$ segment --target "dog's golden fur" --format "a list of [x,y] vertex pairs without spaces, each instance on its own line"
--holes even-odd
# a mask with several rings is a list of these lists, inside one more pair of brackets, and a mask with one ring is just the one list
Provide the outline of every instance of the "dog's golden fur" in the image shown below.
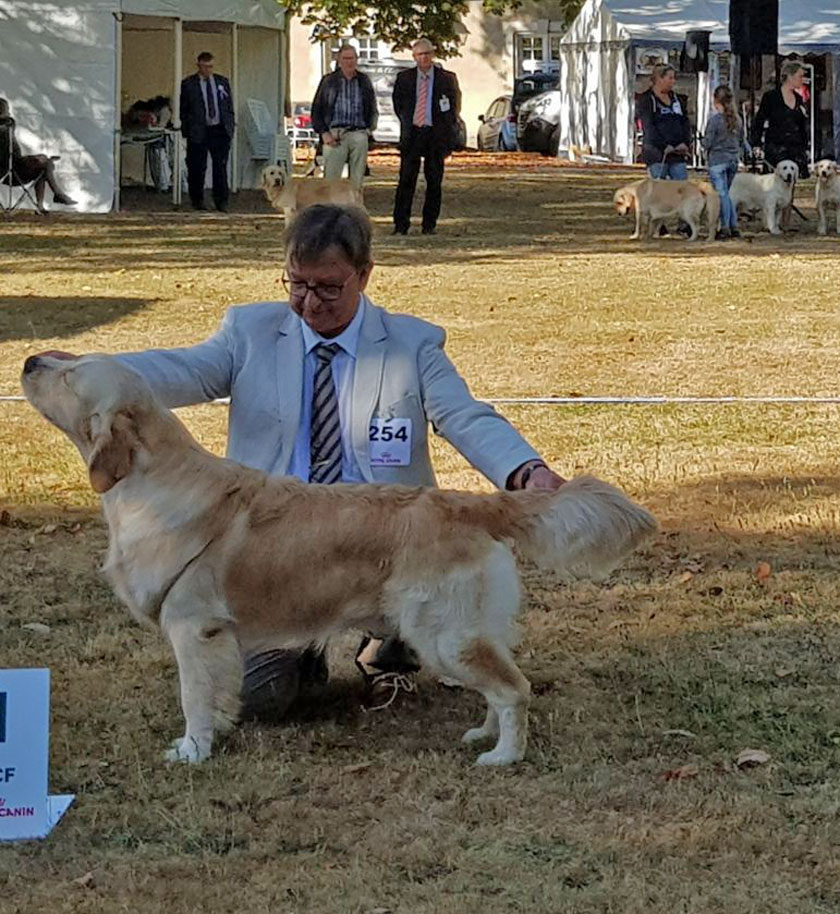
[[622,216],[634,211],[636,221],[634,233],[630,237],[636,239],[653,237],[665,220],[672,217],[680,217],[691,229],[690,241],[698,239],[702,214],[706,213],[709,239],[714,240],[720,213],[720,198],[712,186],[706,182],[675,181],[647,178],[618,189],[613,196],[614,209]]
[[199,446],[172,412],[162,408],[143,379],[114,358],[90,356],[70,360],[45,353],[26,361],[22,382],[28,400],[75,443],[87,463],[92,487],[101,494],[110,537],[105,572],[118,595],[137,619],[158,621],[172,643],[178,664],[186,733],[167,754],[171,760],[199,761],[209,756],[214,733],[236,721],[244,651],[325,642],[333,633],[350,628],[392,630],[415,648],[426,668],[481,692],[489,702],[485,724],[464,734],[466,742],[494,737],[497,746],[479,757],[481,764],[505,764],[522,759],[526,745],[529,684],[512,659],[520,594],[514,551],[553,570],[604,574],[656,529],[651,515],[613,487],[587,476],[571,481],[555,492],[531,491],[480,495],[424,488],[375,485],[307,485],[291,478],[275,477],[214,456]]
[[289,177],[281,166],[272,165],[262,169],[262,186],[268,200],[275,209],[282,210],[287,224],[301,210],[316,204],[331,204],[364,207],[363,193],[347,179],[299,178]]

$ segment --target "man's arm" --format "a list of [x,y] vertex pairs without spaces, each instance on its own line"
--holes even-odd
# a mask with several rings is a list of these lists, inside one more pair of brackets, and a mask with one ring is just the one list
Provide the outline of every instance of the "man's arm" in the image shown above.
[[311,109],[311,121],[313,130],[320,136],[329,130],[329,126],[327,122],[327,113],[325,110],[324,100],[325,84],[327,76],[323,76],[320,81],[313,99]]
[[234,359],[233,334],[234,309],[228,309],[218,331],[207,340],[192,347],[118,354],[114,357],[142,375],[165,405],[171,408],[204,402],[228,396],[231,389]]
[[488,404],[476,400],[443,350],[445,336],[441,330],[439,340],[425,342],[418,356],[421,376],[424,411],[434,430],[448,441],[477,469],[500,488],[557,488],[564,480],[549,470],[533,447],[501,416]]

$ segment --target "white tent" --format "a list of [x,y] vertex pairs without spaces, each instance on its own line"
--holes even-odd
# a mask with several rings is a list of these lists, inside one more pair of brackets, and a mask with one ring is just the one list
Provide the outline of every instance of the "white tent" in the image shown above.
[[195,58],[202,49],[214,53],[217,71],[231,78],[238,124],[232,155],[232,187],[254,186],[256,172],[244,128],[248,98],[265,102],[276,124],[282,123],[284,91],[283,45],[284,12],[276,0],[9,0],[0,0],[0,96],[8,98],[17,124],[17,138],[26,151],[61,155],[58,171],[69,194],[78,201],[77,212],[107,212],[119,202],[121,115],[134,101],[162,94],[173,99],[173,123],[178,122],[178,97],[181,78],[195,71]]
[[[654,56],[681,48],[688,30],[711,31],[712,62],[709,74],[700,74],[698,108],[701,112],[709,108],[709,90],[717,79],[715,52],[729,50],[729,0],[672,0],[637,2],[630,0],[588,0],[560,42],[560,147],[591,145],[593,151],[627,163],[632,161],[634,139],[633,106],[637,70],[646,54]],[[836,0],[780,0],[779,53],[831,53],[835,80],[840,78],[840,5]]]

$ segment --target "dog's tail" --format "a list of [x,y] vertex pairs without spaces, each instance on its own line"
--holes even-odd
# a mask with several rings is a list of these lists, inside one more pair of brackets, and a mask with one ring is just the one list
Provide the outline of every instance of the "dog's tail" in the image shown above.
[[577,576],[603,578],[629,554],[658,530],[657,522],[651,514],[615,487],[590,476],[582,476],[564,484],[560,489],[552,492],[534,490],[512,493],[498,493],[492,497],[468,498],[461,502],[457,514],[470,524],[482,527],[495,539],[513,542],[517,554],[544,568]]
[[697,185],[700,192],[704,195],[706,202],[706,210],[709,240],[714,240],[718,225],[721,207],[719,195],[710,183],[706,182],[701,182]]

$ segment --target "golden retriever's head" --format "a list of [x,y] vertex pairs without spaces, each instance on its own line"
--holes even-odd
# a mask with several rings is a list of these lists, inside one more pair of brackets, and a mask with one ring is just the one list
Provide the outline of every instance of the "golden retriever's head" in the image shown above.
[[264,168],[262,172],[262,186],[267,195],[271,198],[271,194],[281,191],[286,182],[287,178],[285,169],[281,166],[277,165],[269,165]]
[[615,193],[613,199],[613,204],[616,211],[619,215],[626,215],[634,211],[635,207],[635,197],[628,187],[624,187],[618,189]]
[[793,160],[782,160],[777,165],[775,169],[775,174],[787,184],[795,183],[799,176],[799,167]]
[[134,371],[112,358],[100,356],[75,357],[54,351],[28,357],[24,364],[21,382],[26,398],[45,418],[65,433],[76,446],[87,463],[92,487],[99,493],[106,492],[129,473],[138,445],[137,422],[139,416],[153,406],[154,398],[146,382]]
[[838,173],[838,165],[835,161],[828,159],[823,159],[816,163],[815,168],[815,173],[818,181],[826,182],[835,177]]

